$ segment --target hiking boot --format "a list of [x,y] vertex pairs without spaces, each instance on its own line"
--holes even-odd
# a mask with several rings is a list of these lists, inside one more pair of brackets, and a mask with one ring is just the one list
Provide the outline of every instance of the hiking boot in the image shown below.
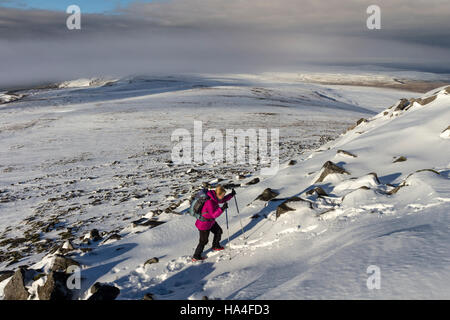
[[220,251],[226,249],[224,247],[220,246],[216,247],[213,247],[212,250],[215,251]]
[[192,261],[195,262],[202,261],[206,259],[206,257],[192,257]]

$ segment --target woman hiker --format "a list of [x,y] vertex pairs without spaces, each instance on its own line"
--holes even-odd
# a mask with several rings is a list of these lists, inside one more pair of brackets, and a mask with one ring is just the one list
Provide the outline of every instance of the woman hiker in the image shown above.
[[[217,218],[228,208],[228,204],[226,202],[233,198],[236,193],[233,188],[231,193],[226,196],[224,187],[219,185],[215,190],[210,190],[206,193],[210,198],[205,202],[201,211],[203,217],[206,221],[197,220],[195,225],[199,231],[200,236],[198,245],[192,258],[193,261],[199,261],[207,259],[201,255],[206,244],[207,244],[210,231],[214,234],[212,245],[212,250],[217,251],[223,250],[225,247],[220,246],[220,242],[222,233],[222,229],[215,220]],[[221,208],[219,203],[225,203]]]

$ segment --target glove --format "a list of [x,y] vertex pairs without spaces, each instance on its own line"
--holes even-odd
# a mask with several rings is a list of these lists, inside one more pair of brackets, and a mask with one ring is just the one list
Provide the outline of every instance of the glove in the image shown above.
[[225,202],[222,207],[222,210],[226,210],[228,208],[228,204]]
[[235,190],[234,189],[233,187],[231,194],[233,196],[237,195],[236,194]]

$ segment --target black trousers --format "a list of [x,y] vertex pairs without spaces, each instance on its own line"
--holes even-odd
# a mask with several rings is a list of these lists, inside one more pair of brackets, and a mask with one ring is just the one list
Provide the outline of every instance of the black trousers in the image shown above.
[[206,244],[208,243],[209,234],[211,231],[214,235],[212,246],[214,248],[216,248],[220,246],[220,244],[221,236],[223,232],[220,226],[219,226],[216,221],[210,230],[199,230],[200,237],[198,245],[196,249],[193,257],[198,259],[200,258]]

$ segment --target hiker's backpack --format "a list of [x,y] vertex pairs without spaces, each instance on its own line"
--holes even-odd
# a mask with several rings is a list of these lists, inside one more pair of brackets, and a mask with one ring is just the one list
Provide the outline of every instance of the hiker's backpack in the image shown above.
[[192,201],[188,213],[197,219],[201,221],[212,221],[215,219],[207,219],[203,217],[201,212],[204,205],[206,201],[210,199],[211,198],[207,195],[208,190],[204,188],[197,193]]

